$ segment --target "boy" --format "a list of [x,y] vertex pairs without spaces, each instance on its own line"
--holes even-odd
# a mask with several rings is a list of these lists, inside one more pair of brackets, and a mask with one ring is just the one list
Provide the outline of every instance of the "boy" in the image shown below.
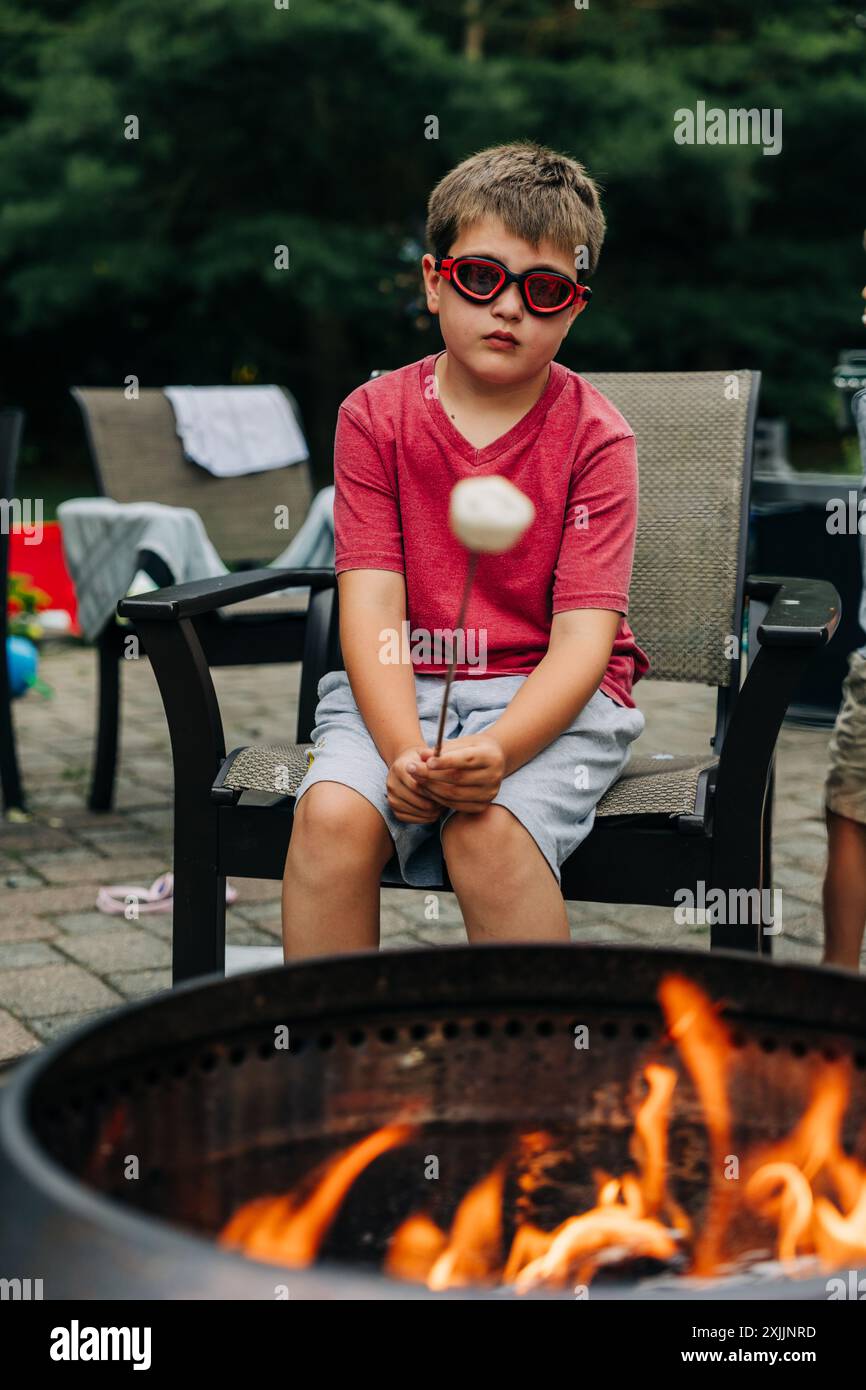
[[[552,359],[589,297],[574,266],[595,268],[606,228],[596,187],[579,163],[528,142],[486,149],[461,163],[437,185],[430,197],[423,271],[429,311],[438,315],[445,349],[357,388],[340,407],[335,444],[335,545],[344,672],[329,672],[319,684],[312,763],[298,789],[283,888],[283,927],[286,958],[375,947],[379,941],[379,877],[395,855],[405,881],[419,888],[441,882],[443,855],[471,942],[569,939],[559,868],[592,829],[597,802],[621,772],[646,721],[631,699],[632,684],[650,668],[626,621],[637,514],[637,464],[634,437],[626,421],[597,390]],[[501,474],[531,498],[536,519],[513,549],[501,555],[480,554],[463,628],[467,659],[457,663],[440,758],[432,755],[450,653],[430,639],[457,621],[469,555],[448,528],[449,492],[461,478]],[[406,622],[421,659],[393,660],[394,639]]]
[[[825,786],[825,812],[828,835],[828,859],[823,888],[825,941],[823,962],[858,970],[866,920],[866,644],[848,655],[848,671],[842,686],[842,701],[829,746],[829,762]],[[858,429],[864,473],[860,494],[866,495],[866,390],[861,390],[853,397],[852,410]],[[860,627],[866,629],[866,539],[861,535],[863,587],[859,617]]]

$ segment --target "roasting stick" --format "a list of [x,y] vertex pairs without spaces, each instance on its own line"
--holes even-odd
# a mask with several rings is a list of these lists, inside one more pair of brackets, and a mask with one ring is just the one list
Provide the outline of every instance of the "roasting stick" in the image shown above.
[[[465,479],[455,485],[450,494],[449,523],[452,531],[471,553],[456,630],[461,632],[465,620],[471,589],[480,553],[500,554],[512,548],[528,529],[535,517],[535,508],[530,499],[506,479],[496,474],[484,477]],[[443,695],[434,754],[437,758],[441,752],[448,701],[456,663],[456,650],[453,650]]]
[[[441,751],[447,708],[448,699],[453,679],[456,662],[456,645],[452,650],[452,654],[443,695],[434,754],[438,757]],[[461,631],[464,623],[472,584],[479,557],[478,552],[471,552],[468,570],[456,630],[457,634]]]

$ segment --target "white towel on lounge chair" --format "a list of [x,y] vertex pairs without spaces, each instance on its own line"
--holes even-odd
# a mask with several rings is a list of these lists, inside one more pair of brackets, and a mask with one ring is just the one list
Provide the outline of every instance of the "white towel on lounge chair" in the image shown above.
[[[137,573],[139,553],[146,549],[161,557],[178,583],[221,576],[229,572],[208,537],[200,517],[194,510],[147,502],[121,504],[107,497],[70,499],[57,506],[66,563],[77,593],[80,626],[86,640],[94,641],[114,613],[117,603],[128,591]],[[287,548],[269,566],[275,568],[310,568],[334,565],[333,485],[316,493],[305,521]],[[292,586],[279,593],[309,595],[309,586]]]
[[243,475],[292,465],[308,458],[309,454],[304,437],[287,397],[278,386],[193,387],[167,387],[163,389],[174,410],[178,433],[187,457],[219,478]]

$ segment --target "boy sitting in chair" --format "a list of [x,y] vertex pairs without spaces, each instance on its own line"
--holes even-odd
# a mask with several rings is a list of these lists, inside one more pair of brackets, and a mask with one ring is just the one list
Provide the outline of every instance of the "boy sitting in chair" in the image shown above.
[[[559,868],[592,830],[597,803],[622,771],[645,722],[630,692],[650,667],[626,620],[637,521],[638,481],[635,440],[627,422],[602,394],[553,359],[591,294],[574,269],[594,271],[606,229],[597,188],[579,163],[532,143],[484,149],[448,173],[430,196],[423,272],[429,311],[439,317],[445,349],[356,388],[340,407],[335,440],[335,553],[344,671],[331,671],[319,682],[311,764],[298,789],[283,886],[283,928],[286,959],[378,946],[380,878],[394,856],[405,882],[419,888],[443,884],[443,857],[471,942],[568,940],[568,924]],[[448,524],[450,490],[463,478],[502,475],[533,501],[536,519],[513,548],[502,554],[481,554],[460,638],[467,659],[456,665],[441,756],[432,756],[450,653],[438,651],[434,634],[450,631],[459,607],[469,557]],[[407,626],[413,642],[409,660],[393,657]]]

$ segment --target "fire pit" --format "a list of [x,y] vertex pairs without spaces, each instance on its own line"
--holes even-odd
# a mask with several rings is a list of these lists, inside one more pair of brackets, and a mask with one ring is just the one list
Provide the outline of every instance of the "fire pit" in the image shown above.
[[2,1097],[0,1196],[7,1219],[0,1243],[0,1278],[42,1278],[46,1298],[257,1298],[576,1297],[590,1289],[592,1298],[827,1298],[827,1278],[866,1267],[866,982],[845,972],[778,965],[739,954],[654,951],[634,947],[488,947],[347,956],[191,986],[119,1011],[21,1065]]

